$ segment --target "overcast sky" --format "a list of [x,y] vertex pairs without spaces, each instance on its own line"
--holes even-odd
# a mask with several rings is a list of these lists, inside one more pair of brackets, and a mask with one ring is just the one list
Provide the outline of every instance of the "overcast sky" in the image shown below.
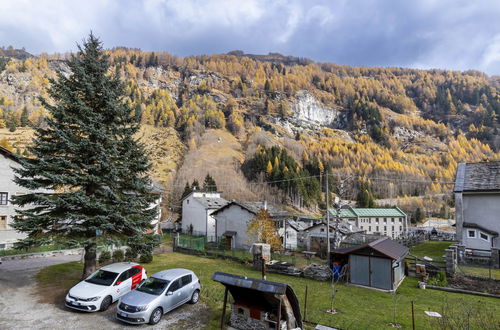
[[25,47],[30,53],[75,51],[76,42],[80,42],[91,30],[102,39],[106,48],[125,46],[157,51],[165,51],[181,56],[222,53],[238,49],[250,53],[266,54],[272,52],[309,58],[318,61],[359,66],[389,66],[423,68],[441,68],[458,70],[477,69],[492,75],[500,74],[500,0],[327,0],[175,0],[71,0],[0,0],[0,45],[12,45],[17,48]]

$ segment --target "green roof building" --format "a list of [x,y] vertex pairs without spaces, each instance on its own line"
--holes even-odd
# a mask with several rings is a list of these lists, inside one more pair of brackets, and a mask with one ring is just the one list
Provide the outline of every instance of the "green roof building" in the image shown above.
[[[405,235],[408,231],[409,224],[407,215],[402,210],[397,207],[393,208],[350,208],[341,209],[340,216],[342,220],[345,220],[363,230],[368,234],[375,234],[387,236],[393,238],[398,238]],[[335,219],[337,215],[336,209],[329,209],[330,219]]]

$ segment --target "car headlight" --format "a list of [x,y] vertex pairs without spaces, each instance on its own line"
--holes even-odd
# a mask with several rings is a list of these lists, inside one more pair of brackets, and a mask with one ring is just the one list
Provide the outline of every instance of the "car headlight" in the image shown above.
[[144,305],[146,306],[137,306],[136,309],[137,312],[144,311],[148,308],[148,305]]
[[91,301],[96,301],[100,299],[100,296],[95,296],[97,297],[94,297],[86,299],[86,301],[90,302]]

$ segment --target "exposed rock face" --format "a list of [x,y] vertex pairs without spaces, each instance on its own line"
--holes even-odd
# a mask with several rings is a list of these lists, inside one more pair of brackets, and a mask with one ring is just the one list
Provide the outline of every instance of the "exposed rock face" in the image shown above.
[[305,278],[309,278],[320,281],[326,281],[331,279],[332,272],[329,269],[326,265],[321,265],[315,264],[313,263],[304,269],[303,273]]
[[310,124],[329,127],[339,126],[335,124],[339,117],[340,111],[325,106],[306,90],[303,90],[296,93],[297,103],[292,104],[293,114],[291,120],[299,124]]

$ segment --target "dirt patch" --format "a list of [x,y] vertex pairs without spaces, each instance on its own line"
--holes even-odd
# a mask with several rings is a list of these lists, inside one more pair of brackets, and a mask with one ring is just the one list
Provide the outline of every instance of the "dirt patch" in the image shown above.
[[492,279],[485,279],[469,277],[458,275],[456,275],[448,279],[448,287],[453,288],[487,293],[500,295],[500,281]]

